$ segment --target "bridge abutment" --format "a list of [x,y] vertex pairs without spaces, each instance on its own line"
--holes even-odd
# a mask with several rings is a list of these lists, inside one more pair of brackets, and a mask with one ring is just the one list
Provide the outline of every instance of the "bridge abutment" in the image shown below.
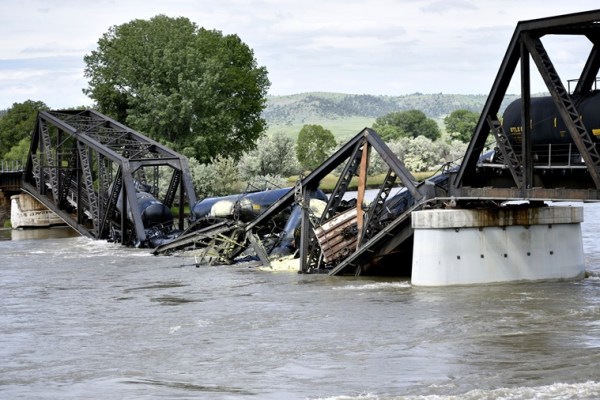
[[13,229],[22,228],[42,228],[66,224],[61,218],[30,195],[26,193],[23,193],[11,196],[10,218]]
[[412,213],[412,224],[414,231],[414,250],[412,268],[412,284],[419,286],[437,286],[537,280],[570,279],[583,278],[585,271],[581,227],[583,220],[583,207],[554,207],[518,208],[504,207],[496,209],[448,209],[416,211]]

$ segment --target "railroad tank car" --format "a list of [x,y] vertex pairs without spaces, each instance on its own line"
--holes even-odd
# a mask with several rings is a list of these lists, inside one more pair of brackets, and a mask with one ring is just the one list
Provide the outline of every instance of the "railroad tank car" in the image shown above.
[[254,219],[286,194],[292,188],[283,188],[251,193],[242,196],[237,202],[235,207],[235,211],[241,220],[245,222],[248,222]]
[[[263,212],[274,203],[280,199],[292,189],[290,188],[284,188],[219,197],[207,198],[197,202],[192,208],[192,217],[196,219],[207,217],[224,218],[238,218],[244,222],[248,222],[259,216]],[[320,189],[314,197],[326,201],[326,196]]]
[[[560,115],[552,97],[532,97],[530,111],[531,117],[532,145],[561,144],[569,144],[574,143]],[[572,100],[582,119],[583,123],[594,141],[600,141],[600,91],[596,91],[583,95],[573,95]],[[504,113],[502,123],[504,131],[514,143],[521,143],[521,100],[519,99],[509,104]]]
[[[130,243],[136,247],[142,245],[146,245],[153,248],[173,239],[181,233],[173,228],[174,218],[170,208],[165,205],[154,197],[155,196],[150,193],[143,190],[150,188],[146,185],[138,184],[134,182],[136,191],[136,200],[140,215],[141,220],[146,236],[145,243],[136,242]],[[123,234],[119,228],[112,226],[109,240],[117,242],[120,241]],[[116,208],[119,213],[122,213],[122,192],[120,192],[116,204]],[[127,207],[127,217],[129,221],[133,221],[133,219],[131,207]]]
[[[227,213],[227,215],[231,215],[232,211],[232,205],[243,195],[241,194],[227,196],[206,198],[198,201],[193,205],[191,212],[192,216],[194,220],[200,218],[212,216],[211,213],[212,207],[218,202],[224,202],[224,204],[229,203],[230,205],[230,213]],[[220,211],[219,214],[224,213],[224,211]]]
[[145,229],[157,226],[169,226],[173,224],[173,215],[170,209],[155,198],[152,194],[145,192],[138,192],[136,194],[138,206],[140,210],[142,222]]
[[[152,228],[158,226],[171,226],[173,223],[173,215],[170,209],[165,205],[159,201],[150,193],[142,191],[136,191],[136,199],[143,225],[145,229]],[[121,214],[122,210],[122,194],[119,195],[116,206],[116,208]],[[130,207],[128,208],[127,217],[131,222],[133,220]]]
[[[300,230],[302,218],[302,209],[299,205],[294,205],[289,217],[286,222],[281,234],[278,240],[270,251],[269,256],[275,258],[287,256],[293,254],[297,249],[300,239]],[[326,199],[320,198],[312,198],[310,201],[310,210],[316,215],[320,217],[325,209],[326,205]]]
[[[134,187],[136,191],[136,199],[143,225],[145,229],[161,226],[169,227],[173,225],[173,214],[169,208],[154,197],[150,192],[151,186],[135,180],[134,183]],[[122,192],[120,192],[116,204],[116,208],[120,214],[122,212]],[[128,210],[127,216],[130,221],[133,221],[131,210],[128,206]],[[112,191],[112,185],[110,189]]]
[[216,197],[207,198],[197,202],[192,208],[192,216],[196,219],[205,217],[226,218],[239,218],[246,223],[256,217],[273,203],[278,200],[290,190],[290,188],[278,189]]

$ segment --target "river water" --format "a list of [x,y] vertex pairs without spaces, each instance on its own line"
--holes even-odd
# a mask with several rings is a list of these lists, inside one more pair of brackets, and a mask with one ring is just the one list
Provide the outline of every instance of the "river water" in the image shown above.
[[66,229],[35,231],[0,231],[0,399],[438,399],[600,399],[600,245],[596,237],[600,229],[600,204],[585,205],[584,240],[588,278],[573,282],[519,283],[459,287],[419,288],[402,279],[332,277],[258,271],[247,266],[193,266],[193,260],[179,257],[154,257],[146,251],[79,237]]

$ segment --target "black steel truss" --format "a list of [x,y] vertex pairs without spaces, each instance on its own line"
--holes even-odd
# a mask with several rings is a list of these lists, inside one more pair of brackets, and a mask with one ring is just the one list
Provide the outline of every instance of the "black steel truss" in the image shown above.
[[[465,188],[495,186],[478,177],[478,160],[485,147],[490,132],[494,134],[506,168],[511,174],[513,186],[521,191],[523,199],[533,194],[533,164],[530,135],[529,116],[531,111],[530,98],[530,76],[529,59],[533,60],[581,156],[593,185],[590,189],[600,190],[600,157],[591,136],[581,121],[580,115],[568,91],[563,84],[555,69],[553,64],[540,39],[546,35],[577,35],[586,37],[593,46],[572,94],[589,93],[593,89],[600,67],[600,10],[519,22],[514,32],[467,150],[462,164],[452,179],[451,194],[465,196]],[[521,144],[519,150],[510,148],[507,133],[498,128],[498,113],[502,102],[519,62],[520,62],[522,110]],[[516,157],[515,151],[521,155]]]
[[180,204],[179,223],[182,230],[184,221],[183,209],[186,204],[191,207],[196,201],[187,161],[184,157],[143,135],[93,110],[65,110],[39,113],[33,134],[25,174],[23,188],[47,207],[58,214],[68,224],[83,235],[98,239],[106,239],[114,229],[121,231],[120,239],[123,244],[145,245],[146,236],[136,195],[136,184],[148,185],[157,196],[159,168],[164,167],[164,173],[170,181],[163,203],[168,207],[172,206],[178,191]]
[[[305,272],[317,272],[325,269],[322,264],[322,252],[317,241],[313,228],[317,225],[322,224],[338,213],[342,199],[348,188],[352,178],[359,175],[359,166],[364,160],[364,154],[368,155],[370,149],[376,151],[389,168],[389,172],[380,188],[372,209],[367,210],[366,221],[355,233],[359,239],[357,252],[371,254],[379,247],[384,245],[383,241],[374,238],[380,229],[385,229],[386,223],[380,223],[384,203],[397,179],[407,191],[411,199],[411,203],[418,202],[426,198],[424,189],[418,185],[414,177],[374,131],[366,127],[320,166],[299,182],[295,190],[290,191],[246,227],[246,231],[250,233],[286,208],[297,202],[301,204],[303,209],[303,216],[299,248],[300,252],[300,271]],[[321,218],[312,221],[308,205],[311,191],[317,189],[322,179],[344,163],[345,165],[334,190],[329,196],[329,200]],[[342,268],[335,268],[336,273],[347,267],[356,268],[354,264],[342,262]],[[368,260],[361,259],[366,264],[356,271],[358,275],[368,267]],[[359,203],[356,207],[363,207]]]

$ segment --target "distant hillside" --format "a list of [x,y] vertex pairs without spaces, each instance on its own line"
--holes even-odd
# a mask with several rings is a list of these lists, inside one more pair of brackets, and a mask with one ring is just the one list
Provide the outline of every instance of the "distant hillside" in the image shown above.
[[[295,137],[304,124],[319,124],[332,131],[339,140],[353,136],[365,127],[370,127],[377,117],[385,115],[391,112],[415,109],[423,111],[427,116],[436,120],[441,126],[444,117],[456,109],[466,109],[477,112],[482,110],[488,95],[432,94],[415,93],[410,95],[396,96],[355,95],[349,94],[313,92],[286,96],[267,96],[267,106],[263,114],[269,126],[268,133],[283,132],[290,136]],[[507,95],[501,110],[512,101],[519,95]]]

